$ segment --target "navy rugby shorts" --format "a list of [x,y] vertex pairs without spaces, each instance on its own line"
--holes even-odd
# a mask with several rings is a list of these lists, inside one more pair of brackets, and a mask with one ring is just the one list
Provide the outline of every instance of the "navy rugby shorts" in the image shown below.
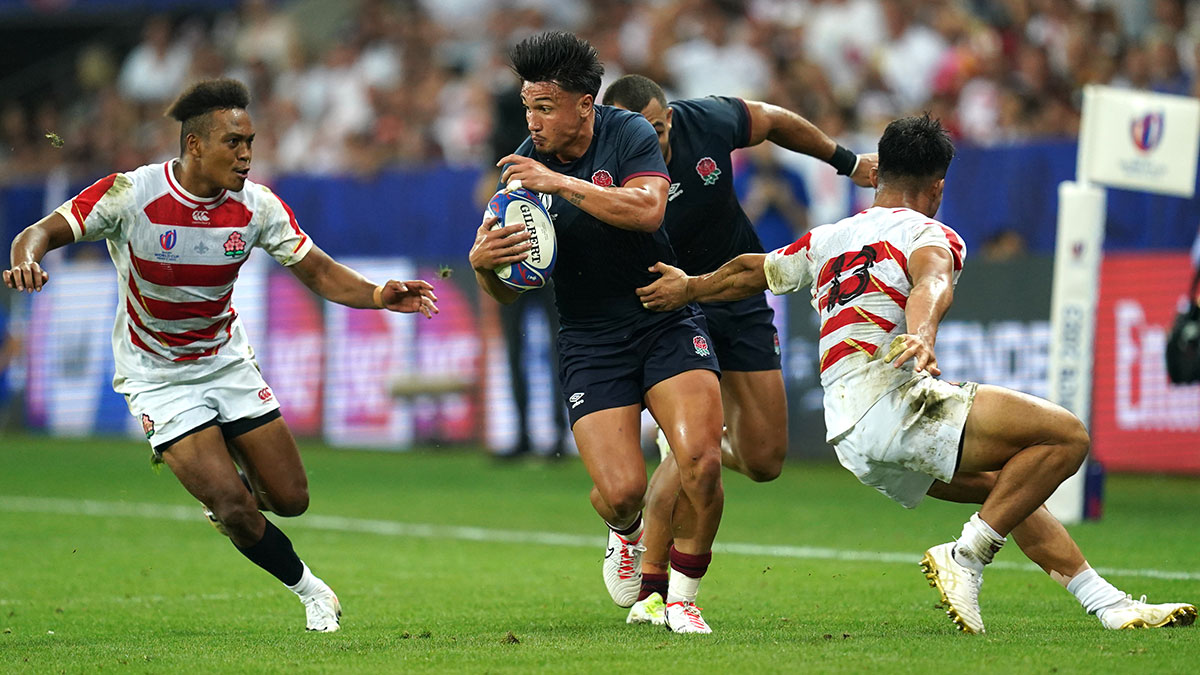
[[764,371],[781,369],[780,345],[778,333],[773,323],[774,312],[767,303],[764,293],[745,299],[726,303],[704,304],[699,305],[707,320],[707,324],[721,369],[728,371]]
[[714,353],[703,315],[683,312],[676,318],[637,328],[628,339],[597,344],[573,338],[570,331],[561,332],[558,338],[561,383],[571,426],[584,416],[597,411],[636,404],[644,406],[644,393],[661,381],[691,370],[704,369],[720,374],[720,367]]

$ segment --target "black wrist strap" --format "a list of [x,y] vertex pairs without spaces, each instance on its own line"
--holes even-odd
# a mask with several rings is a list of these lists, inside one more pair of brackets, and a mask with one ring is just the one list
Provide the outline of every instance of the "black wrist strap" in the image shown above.
[[839,175],[850,176],[853,172],[857,165],[858,157],[854,152],[838,144],[832,157],[827,162],[834,167]]

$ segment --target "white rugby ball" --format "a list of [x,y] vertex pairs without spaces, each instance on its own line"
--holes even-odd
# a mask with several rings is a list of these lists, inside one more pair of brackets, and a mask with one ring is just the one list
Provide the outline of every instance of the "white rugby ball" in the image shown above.
[[522,223],[531,236],[529,254],[525,260],[496,268],[495,273],[504,284],[520,292],[541,288],[548,282],[556,261],[556,239],[552,219],[536,193],[522,187],[514,187],[496,193],[488,203],[488,211],[500,219],[492,229]]

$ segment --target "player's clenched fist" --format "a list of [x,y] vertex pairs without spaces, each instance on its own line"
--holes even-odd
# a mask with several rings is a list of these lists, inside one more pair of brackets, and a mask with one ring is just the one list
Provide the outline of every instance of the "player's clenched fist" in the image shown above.
[[37,262],[25,262],[15,265],[10,270],[3,270],[3,279],[6,286],[19,291],[32,292],[39,292],[48,281],[49,275]]

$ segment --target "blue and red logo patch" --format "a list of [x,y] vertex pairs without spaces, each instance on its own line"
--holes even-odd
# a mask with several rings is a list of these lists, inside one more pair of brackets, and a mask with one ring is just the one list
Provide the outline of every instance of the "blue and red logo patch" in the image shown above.
[[170,230],[160,235],[159,239],[160,245],[164,251],[169,251],[174,248],[177,242],[177,234],[176,230]]
[[1131,124],[1131,136],[1135,146],[1138,150],[1144,153],[1150,152],[1158,146],[1162,139],[1164,127],[1164,112],[1160,111],[1153,113],[1148,113],[1135,118]]

